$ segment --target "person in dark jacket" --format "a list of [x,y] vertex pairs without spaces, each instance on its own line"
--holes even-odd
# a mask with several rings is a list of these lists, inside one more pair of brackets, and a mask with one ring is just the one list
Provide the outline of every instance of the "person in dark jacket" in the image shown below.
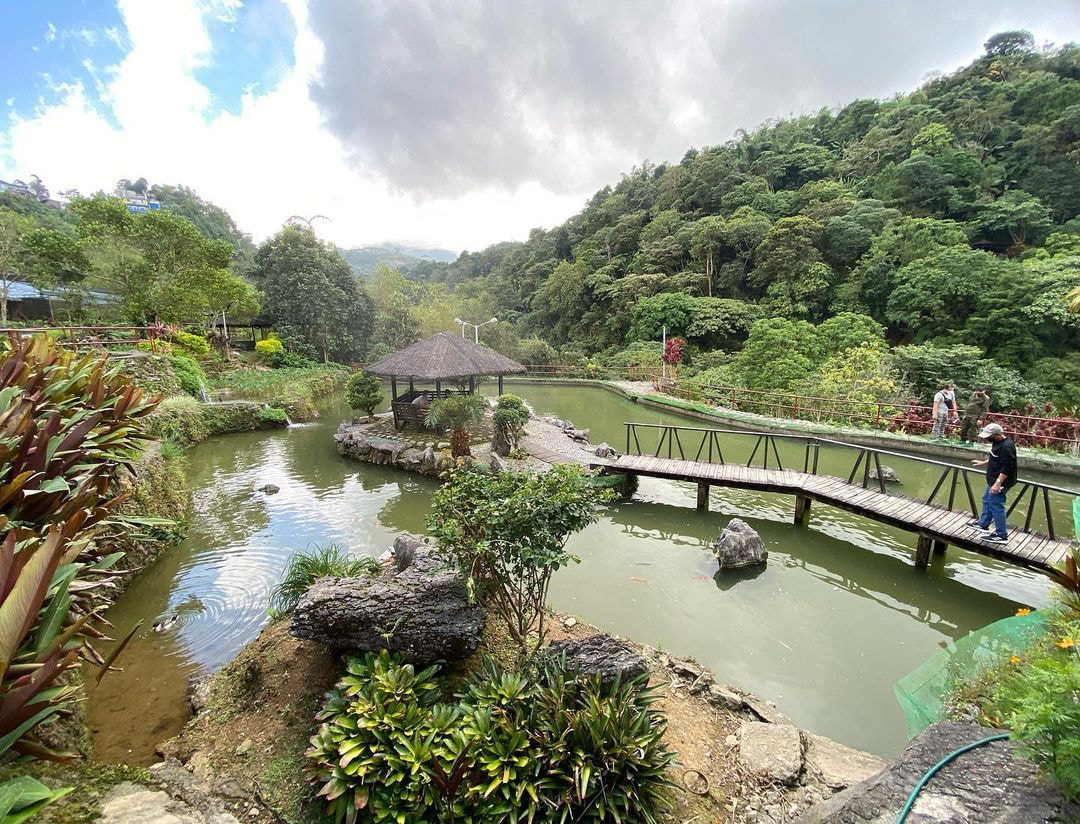
[[982,500],[982,511],[979,519],[969,522],[970,527],[990,533],[983,539],[989,543],[1004,544],[1008,541],[1006,517],[1006,493],[1017,482],[1017,460],[1014,442],[1004,434],[1002,427],[996,423],[989,423],[978,434],[980,440],[990,441],[990,451],[988,459],[971,461],[974,466],[986,466],[987,488]]
[[960,425],[959,437],[962,442],[974,442],[983,420],[989,412],[990,402],[986,388],[978,388],[972,394],[964,409],[964,413]]

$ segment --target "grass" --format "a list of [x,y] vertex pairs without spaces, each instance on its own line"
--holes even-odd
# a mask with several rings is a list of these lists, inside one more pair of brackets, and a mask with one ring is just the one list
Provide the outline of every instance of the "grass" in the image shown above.
[[349,372],[336,366],[319,366],[308,368],[253,369],[242,369],[222,374],[210,379],[210,387],[215,390],[226,389],[238,396],[261,399],[294,396],[318,397],[329,394],[344,384]]
[[270,594],[270,612],[273,617],[280,617],[293,611],[302,596],[315,581],[327,577],[357,577],[375,574],[381,570],[381,566],[375,558],[365,557],[356,558],[349,555],[347,550],[335,544],[331,543],[323,546],[314,545],[301,552],[296,553],[291,557],[281,580]]

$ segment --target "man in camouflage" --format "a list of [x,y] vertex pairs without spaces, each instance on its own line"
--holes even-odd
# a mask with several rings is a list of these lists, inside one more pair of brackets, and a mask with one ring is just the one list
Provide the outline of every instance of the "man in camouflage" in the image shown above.
[[965,408],[960,426],[959,437],[962,442],[974,442],[982,424],[982,420],[988,415],[990,402],[986,388],[982,387],[975,390],[972,394]]

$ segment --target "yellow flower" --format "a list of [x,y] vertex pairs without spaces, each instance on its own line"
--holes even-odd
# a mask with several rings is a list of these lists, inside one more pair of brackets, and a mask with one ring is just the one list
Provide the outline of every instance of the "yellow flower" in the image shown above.
[[1018,616],[1023,616],[1031,614],[1031,609],[1025,608],[1020,608],[1014,613]]
[[1016,664],[1020,663],[1021,659],[1019,656],[1013,655],[1012,655],[1008,661],[1012,664]]
[[1075,644],[1075,640],[1071,637],[1067,636],[1055,643],[1059,648],[1066,649],[1074,648]]

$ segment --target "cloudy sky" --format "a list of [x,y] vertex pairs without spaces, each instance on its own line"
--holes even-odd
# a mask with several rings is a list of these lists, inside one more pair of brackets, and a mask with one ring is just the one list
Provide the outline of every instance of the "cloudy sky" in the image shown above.
[[471,250],[560,222],[579,209],[590,194],[642,160],[678,160],[688,147],[720,143],[763,120],[912,89],[930,72],[952,70],[978,55],[986,36],[1006,28],[1029,28],[1040,42],[1080,41],[1080,1],[1068,0],[588,0],[0,0],[5,36],[0,62],[0,179],[39,175],[51,189],[109,190],[121,176],[188,185],[226,208],[258,241],[292,215],[325,214],[319,234],[344,246],[395,240]]

